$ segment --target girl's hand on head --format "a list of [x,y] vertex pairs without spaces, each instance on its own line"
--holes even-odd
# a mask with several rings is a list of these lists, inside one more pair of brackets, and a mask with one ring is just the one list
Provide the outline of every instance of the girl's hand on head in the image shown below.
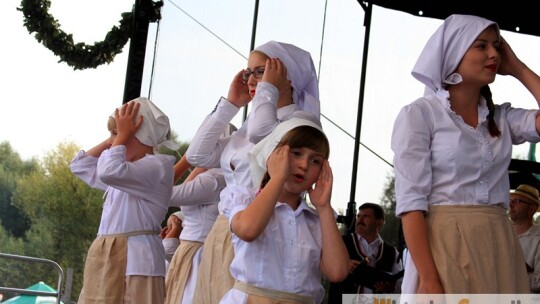
[[518,58],[506,40],[501,36],[500,47],[499,51],[501,59],[500,65],[498,70],[498,74],[503,75],[510,75],[515,77],[524,66],[523,62]]
[[129,102],[125,104],[119,109],[116,109],[115,113],[115,117],[117,130],[117,140],[120,140],[124,141],[134,136],[142,124],[143,120],[142,114],[137,119],[137,115],[140,107],[140,104],[136,102]]
[[276,148],[273,152],[272,152],[268,158],[267,163],[267,170],[269,175],[271,179],[276,179],[280,181],[285,182],[285,181],[289,175],[289,155],[290,147],[287,145]]
[[246,105],[251,101],[251,97],[249,94],[249,89],[247,83],[243,80],[242,76],[243,70],[240,70],[235,76],[230,86],[227,98],[229,101],[237,107],[240,108]]
[[329,164],[328,160],[324,160],[317,180],[313,188],[308,189],[308,193],[310,197],[311,202],[317,209],[321,207],[330,206],[330,201],[331,197],[333,180],[333,176],[331,168]]
[[291,87],[291,84],[289,80],[287,80],[287,70],[284,64],[280,60],[279,58],[270,58],[266,60],[265,71],[261,80],[273,84],[279,91],[281,96],[282,92],[290,91]]

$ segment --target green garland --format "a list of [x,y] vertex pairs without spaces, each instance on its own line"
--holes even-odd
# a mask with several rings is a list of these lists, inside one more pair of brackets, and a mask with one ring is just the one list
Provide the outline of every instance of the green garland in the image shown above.
[[[35,37],[37,41],[41,43],[55,54],[60,57],[60,62],[65,62],[76,70],[80,70],[90,68],[94,68],[105,63],[109,64],[117,54],[121,53],[123,48],[130,38],[132,32],[133,16],[133,12],[125,12],[121,14],[120,27],[114,26],[107,34],[104,40],[91,45],[83,43],[74,43],[72,34],[67,34],[60,29],[60,25],[56,19],[48,12],[51,2],[50,0],[21,0],[21,7],[16,9],[22,11],[24,16],[24,25],[28,30],[30,34],[36,33]],[[152,22],[160,19],[159,9],[163,2],[151,7],[154,9],[147,15]]]

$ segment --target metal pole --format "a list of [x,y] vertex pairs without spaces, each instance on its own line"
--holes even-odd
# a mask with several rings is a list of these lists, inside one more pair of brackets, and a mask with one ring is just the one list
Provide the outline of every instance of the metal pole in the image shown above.
[[362,121],[365,86],[365,82],[368,58],[369,41],[371,22],[372,10],[372,6],[367,6],[360,0],[358,0],[359,4],[363,7],[365,12],[364,21],[365,31],[362,66],[361,73],[359,97],[358,103],[357,120],[352,168],[350,199],[348,203],[345,218],[345,224],[349,233],[354,231],[354,224],[356,213],[356,204],[355,199],[357,176],[359,156],[360,138]]
[[133,16],[132,34],[131,36],[125,84],[124,90],[123,103],[126,103],[135,98],[140,97],[141,91],[143,73],[149,23],[149,17],[146,10],[153,7],[153,3],[152,0],[136,0],[134,5]]
[[[252,29],[251,41],[250,48],[250,52],[255,48],[255,44],[257,27],[258,18],[259,4],[259,0],[255,1],[254,13]],[[250,104],[248,104],[244,106],[243,115],[243,121],[245,121],[247,117],[248,109],[248,105]]]

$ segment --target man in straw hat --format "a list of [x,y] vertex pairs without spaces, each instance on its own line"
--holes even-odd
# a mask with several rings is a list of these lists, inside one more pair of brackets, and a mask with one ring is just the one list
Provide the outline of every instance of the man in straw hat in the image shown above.
[[539,191],[534,187],[525,184],[521,184],[514,190],[510,192],[509,216],[512,220],[522,248],[527,266],[530,288],[532,293],[540,293],[540,225],[535,225],[533,219],[534,214],[539,211],[540,203]]

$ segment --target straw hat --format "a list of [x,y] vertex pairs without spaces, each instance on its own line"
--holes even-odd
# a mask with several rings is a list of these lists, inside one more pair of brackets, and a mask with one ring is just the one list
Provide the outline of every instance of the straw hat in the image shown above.
[[516,195],[527,202],[532,204],[536,204],[539,207],[537,211],[540,211],[540,198],[539,191],[535,187],[524,184],[520,184],[515,190],[511,191],[510,190],[510,194]]

